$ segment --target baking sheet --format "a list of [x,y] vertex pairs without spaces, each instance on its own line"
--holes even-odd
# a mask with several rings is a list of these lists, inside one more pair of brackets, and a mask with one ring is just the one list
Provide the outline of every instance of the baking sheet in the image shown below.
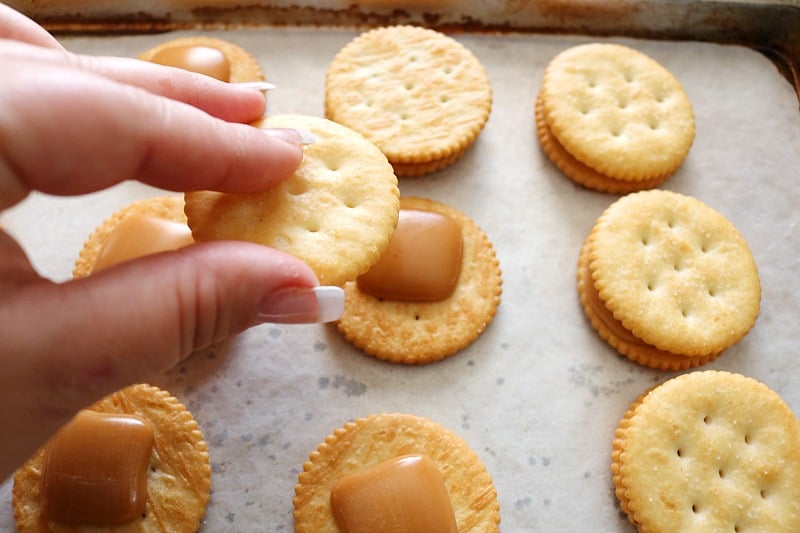
[[[168,373],[150,381],[172,392],[187,405],[202,426],[210,446],[214,489],[202,531],[292,531],[292,490],[304,461],[326,435],[349,420],[382,411],[406,412],[428,417],[461,435],[484,461],[495,482],[501,507],[501,531],[634,531],[620,512],[612,491],[609,461],[614,428],[630,402],[649,386],[675,375],[641,367],[618,355],[596,335],[580,310],[574,274],[580,245],[598,216],[617,196],[586,190],[563,177],[538,149],[532,109],[545,66],[562,49],[598,38],[521,34],[459,34],[454,36],[474,52],[489,73],[494,93],[492,116],[477,142],[455,166],[428,177],[400,179],[401,194],[427,196],[461,209],[480,225],[493,241],[504,273],[504,297],[492,326],[473,344],[452,358],[423,367],[397,366],[366,357],[343,340],[332,326],[260,326],[210,350],[197,353]],[[706,368],[736,371],[765,382],[800,413],[800,373],[795,368],[799,307],[794,293],[800,270],[800,183],[800,122],[794,90],[765,57],[747,48],[703,43],[610,39],[639,49],[661,62],[682,82],[696,110],[697,138],[682,169],[661,187],[696,197],[725,214],[747,238],[759,268],[763,289],[761,314],[753,332]],[[20,240],[41,273],[55,280],[67,280],[82,243],[96,225],[122,205],[163,192],[132,182],[103,192],[76,198],[55,198],[36,194],[0,216],[3,226]],[[355,30],[287,27],[201,33],[233,41],[254,54],[278,89],[269,95],[269,112],[323,115],[324,75],[334,53],[359,33]],[[63,38],[65,45],[76,52],[133,56],[162,41],[199,32],[178,32],[169,34]],[[0,530],[13,530],[9,481],[0,486]]]

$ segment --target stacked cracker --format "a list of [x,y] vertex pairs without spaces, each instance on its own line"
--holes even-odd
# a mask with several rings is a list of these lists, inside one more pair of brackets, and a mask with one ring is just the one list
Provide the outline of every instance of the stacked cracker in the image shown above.
[[640,52],[621,45],[593,43],[567,49],[553,59],[546,69],[535,110],[538,137],[545,153],[566,176],[588,188],[611,193],[626,193],[655,187],[663,182],[676,171],[686,157],[695,137],[694,115],[690,101],[677,79],[660,64]]
[[475,140],[487,121],[491,110],[492,94],[488,77],[478,59],[459,42],[436,31],[412,26],[392,26],[374,29],[359,36],[341,50],[330,65],[326,78],[325,95],[325,111],[327,117],[360,132],[383,151],[399,176],[417,176],[441,170],[457,161]]

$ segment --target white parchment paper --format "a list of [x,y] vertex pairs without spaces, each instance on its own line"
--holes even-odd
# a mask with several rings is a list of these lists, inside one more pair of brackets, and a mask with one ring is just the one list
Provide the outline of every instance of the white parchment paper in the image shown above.
[[[260,326],[212,350],[196,354],[167,374],[151,379],[183,401],[199,421],[210,445],[214,488],[203,531],[291,531],[293,486],[305,460],[328,433],[352,419],[388,410],[425,416],[461,435],[485,462],[499,493],[503,531],[634,531],[619,510],[610,481],[609,458],[614,430],[629,403],[646,388],[673,375],[641,367],[616,354],[591,328],[578,303],[575,274],[580,244],[601,212],[618,197],[583,189],[562,176],[538,149],[533,118],[534,102],[545,66],[563,48],[596,39],[574,36],[465,34],[454,35],[481,60],[491,79],[495,101],[490,119],[475,145],[455,166],[434,175],[400,180],[402,194],[427,196],[454,206],[472,217],[493,240],[504,274],[503,299],[495,321],[473,345],[445,361],[422,367],[395,366],[365,356],[343,340],[332,326]],[[746,48],[699,43],[612,39],[649,54],[677,75],[694,105],[698,134],[684,166],[661,187],[694,196],[726,215],[749,240],[763,283],[762,311],[754,331],[706,368],[731,370],[759,379],[778,392],[796,412],[800,409],[800,372],[796,342],[800,308],[795,297],[800,269],[800,234],[795,231],[800,213],[800,118],[795,92],[766,58]],[[67,280],[82,242],[104,218],[131,201],[163,192],[127,182],[108,191],[79,198],[55,198],[36,194],[0,216],[4,227],[19,239],[40,271],[54,280]],[[269,112],[323,115],[324,75],[334,54],[360,32],[348,29],[281,28],[203,32],[238,43],[256,56],[278,89],[269,95]],[[133,56],[163,41],[192,33],[64,38],[66,47],[81,53]],[[10,480],[0,486],[0,530],[12,530]]]

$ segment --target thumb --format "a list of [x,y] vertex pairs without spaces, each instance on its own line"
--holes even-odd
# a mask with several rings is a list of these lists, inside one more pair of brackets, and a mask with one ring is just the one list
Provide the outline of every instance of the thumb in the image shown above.
[[[22,405],[0,405],[0,419],[12,425],[5,428],[22,437],[12,444],[20,446],[18,462],[22,461],[78,410],[107,394],[170,368],[191,352],[227,338],[259,322],[308,322],[336,318],[340,311],[334,310],[334,316],[323,316],[330,306],[320,304],[317,278],[303,262],[273,249],[244,242],[218,242],[193,245],[175,252],[154,255],[114,267],[94,275],[59,285],[47,282],[28,283],[0,303],[0,332],[5,346],[0,352],[4,369],[0,381],[8,396],[21,398]],[[344,304],[340,288],[327,288],[333,293],[334,308]]]

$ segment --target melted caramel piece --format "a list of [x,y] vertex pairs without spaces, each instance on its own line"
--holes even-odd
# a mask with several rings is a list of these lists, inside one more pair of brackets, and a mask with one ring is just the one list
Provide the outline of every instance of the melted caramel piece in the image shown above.
[[449,297],[457,286],[461,268],[463,249],[463,238],[459,224],[449,217],[437,213],[413,210],[400,210],[398,224],[387,249],[376,264],[366,273],[357,279],[358,289],[375,297],[390,300],[422,302],[440,301]]
[[107,241],[98,254],[93,271],[96,272],[122,262],[158,252],[175,250],[193,243],[191,231],[185,224],[180,224],[156,217],[139,215],[128,215],[120,221],[111,233]]
[[212,77],[225,82],[230,81],[230,65],[225,55],[219,49],[203,46],[177,46],[165,48],[154,55],[150,61],[158,64],[180,68]]
[[105,413],[84,410],[79,413],[51,439],[46,448],[40,485],[40,496],[45,516],[50,520],[69,525],[85,525],[106,526],[126,524],[141,516],[145,509],[148,468],[154,438],[151,424],[133,415]]
[[389,460],[356,473],[344,477],[338,481],[331,491],[331,507],[340,533],[456,533],[458,529],[449,495],[440,472],[431,459],[421,455],[408,455]]

